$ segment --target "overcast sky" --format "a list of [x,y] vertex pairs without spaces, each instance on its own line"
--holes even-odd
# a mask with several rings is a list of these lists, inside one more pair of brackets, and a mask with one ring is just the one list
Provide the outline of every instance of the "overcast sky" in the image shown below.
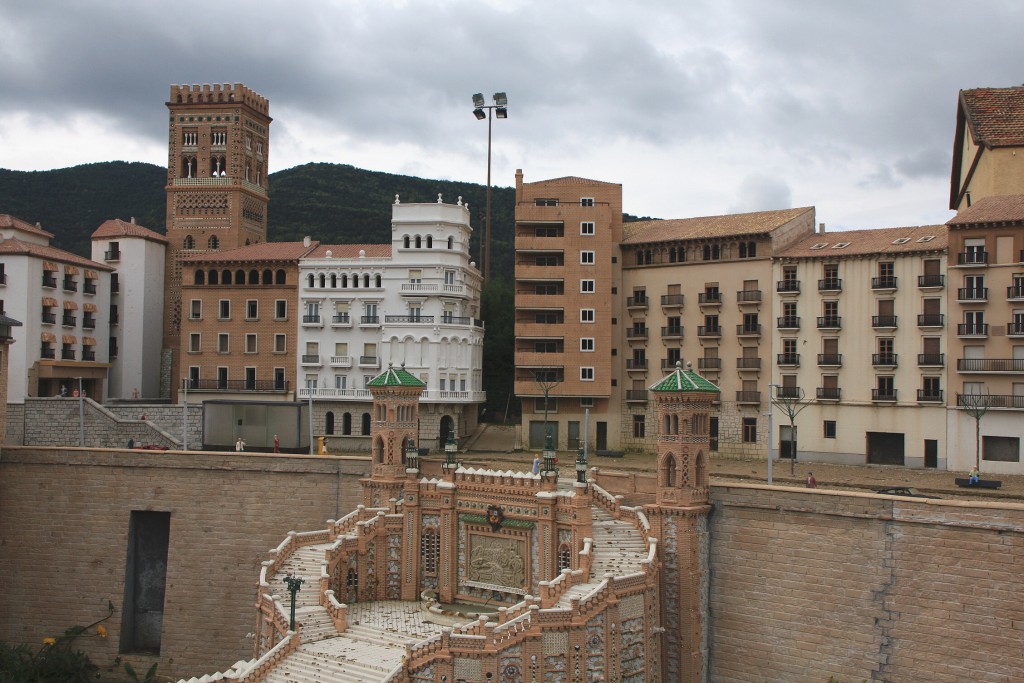
[[493,184],[511,186],[520,167],[527,182],[573,174],[622,184],[626,212],[669,218],[813,205],[830,230],[927,224],[946,221],[957,94],[961,88],[1020,85],[1024,80],[1024,2],[1007,1],[789,0],[526,0],[210,2],[136,0],[37,0],[0,3],[0,167],[23,170],[60,168],[94,161],[127,160],[166,165],[166,101],[171,83],[241,82],[269,98],[272,117],[270,171],[310,162],[345,163],[370,170],[485,183],[487,124],[472,117],[471,94],[507,91],[510,118],[494,122]]

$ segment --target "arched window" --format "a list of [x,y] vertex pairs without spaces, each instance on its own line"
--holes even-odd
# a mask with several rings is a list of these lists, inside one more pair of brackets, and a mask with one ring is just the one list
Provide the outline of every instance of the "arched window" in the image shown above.
[[370,286],[370,278],[369,274],[364,274],[363,279],[363,284],[364,288],[369,288]]
[[711,260],[711,250],[710,245],[704,245],[703,250],[703,260],[708,261],[706,260]]
[[332,436],[335,432],[334,415],[333,411],[327,411],[325,418],[325,433]]
[[254,269],[251,269],[248,275],[248,284],[253,285],[258,285],[260,282],[260,276],[258,271]]
[[205,285],[205,272],[201,270],[197,270],[194,274],[194,285]]
[[275,278],[275,284],[282,285],[286,284],[286,274],[284,269],[280,269],[276,271]]
[[739,245],[739,258],[747,258],[747,243],[742,241]]
[[667,435],[671,435],[671,419],[669,415],[664,415],[664,421],[663,432]]
[[194,239],[191,235],[187,235],[183,241],[183,249],[194,249]]
[[337,275],[333,273],[330,276],[330,287],[333,288],[337,288]]
[[571,563],[572,555],[571,548],[568,543],[563,543],[558,546],[557,560],[559,572],[564,569],[571,569]]
[[346,288],[349,286],[349,282],[348,275],[346,274],[342,274],[341,279],[341,286],[342,288]]
[[342,434],[348,436],[352,434],[352,416],[350,412],[345,412],[342,417]]
[[454,241],[453,237],[449,236],[447,240],[447,249],[452,251],[453,247]]
[[359,286],[359,278],[358,274],[353,274],[352,277],[352,287],[354,288],[358,288]]
[[671,415],[672,421],[672,429],[671,433],[675,435],[679,434],[679,416],[675,414]]
[[219,276],[218,271],[214,270],[210,270],[208,276],[208,283],[211,285],[219,285]]
[[424,573],[430,575],[436,575],[440,551],[440,538],[437,527],[428,527],[423,530],[421,538],[421,545],[420,549],[421,557],[421,563]]
[[354,602],[358,600],[358,573],[356,569],[352,568],[347,570],[346,579],[346,587],[348,594],[348,602]]
[[319,287],[321,288],[325,288],[326,286],[326,276],[324,273],[320,273],[318,278],[319,282]]
[[375,287],[377,288],[381,288],[382,284],[381,275],[380,276],[379,274],[375,276]]
[[232,276],[230,270],[224,269],[221,274],[221,285],[228,285],[232,284]]
[[716,244],[712,248],[712,260],[720,260],[721,256],[720,246]]
[[426,248],[431,249],[433,240],[431,235],[426,236]]
[[756,242],[752,241],[748,243],[747,254],[748,258],[752,258],[756,257]]
[[308,288],[313,288],[315,284],[315,278],[313,274],[312,273],[308,275],[307,280],[307,284]]
[[407,249],[410,247],[410,236],[406,234],[403,238],[403,247]]
[[417,235],[415,238],[415,246],[417,249],[421,248],[422,244],[421,243],[421,237]]
[[235,273],[235,284],[240,285],[246,285],[246,274],[244,270],[239,269]]
[[367,412],[363,413],[361,423],[362,421],[362,435],[365,436],[370,435],[371,431],[371,414]]
[[269,285],[273,284],[273,272],[269,269],[264,269],[262,276],[262,285]]
[[[374,441],[373,452],[373,457],[375,463],[382,464],[384,461],[384,443],[382,438],[378,436],[378,438]],[[369,417],[368,413],[364,416]]]
[[666,459],[665,482],[666,487],[674,487],[676,483],[677,468],[675,458],[673,454],[668,454]]

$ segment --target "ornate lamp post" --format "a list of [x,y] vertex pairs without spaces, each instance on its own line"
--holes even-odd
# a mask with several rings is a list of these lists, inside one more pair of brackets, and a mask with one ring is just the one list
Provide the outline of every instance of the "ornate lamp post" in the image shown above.
[[457,445],[454,439],[454,435],[450,432],[444,448],[445,452],[445,456],[444,469],[447,471],[456,469],[458,467],[457,454]]
[[542,453],[542,468],[544,473],[552,473],[557,474],[556,463],[556,453],[552,441],[552,436],[549,431],[545,436],[545,444]]
[[289,630],[295,632],[295,626],[296,595],[304,581],[304,578],[287,575],[283,580],[287,586],[291,597],[290,620]]
[[406,468],[419,471],[418,452],[414,439],[409,439],[406,448]]
[[580,446],[577,451],[575,467],[576,468],[577,482],[583,484],[587,483],[586,475],[587,465],[587,457],[584,448]]

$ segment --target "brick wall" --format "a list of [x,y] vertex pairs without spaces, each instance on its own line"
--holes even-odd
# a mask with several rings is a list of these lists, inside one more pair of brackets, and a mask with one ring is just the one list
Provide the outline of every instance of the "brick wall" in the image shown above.
[[[105,664],[117,657],[130,512],[134,510],[169,511],[171,520],[160,676],[176,678],[210,673],[252,655],[252,642],[245,637],[255,626],[254,600],[261,562],[289,531],[324,528],[326,519],[340,516],[362,501],[358,477],[368,471],[368,459],[261,455],[152,453],[134,451],[26,448],[6,447],[0,463],[0,640],[10,643],[26,642],[34,646],[72,626],[91,623],[105,614],[108,599],[119,610],[105,624],[111,633],[107,640],[85,639],[80,644],[97,663]],[[146,670],[153,659],[130,656],[137,669]]]
[[1016,680],[1024,669],[1024,507],[954,501],[919,502],[864,494],[823,492],[736,485],[713,487],[711,566],[711,681],[822,683],[832,674],[844,681],[869,681],[949,683]]

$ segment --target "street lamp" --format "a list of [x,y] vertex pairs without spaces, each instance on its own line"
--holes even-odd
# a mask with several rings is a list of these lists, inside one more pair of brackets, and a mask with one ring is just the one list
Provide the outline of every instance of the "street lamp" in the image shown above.
[[458,468],[457,453],[458,446],[455,441],[453,432],[449,432],[448,439],[444,447],[445,455],[444,469],[448,471]]
[[299,592],[301,586],[305,581],[303,578],[290,575],[285,576],[283,580],[287,587],[291,597],[290,623],[289,630],[295,632],[296,593]]
[[768,388],[769,397],[768,406],[768,412],[765,414],[768,418],[768,458],[767,481],[768,485],[773,485],[773,409],[774,403],[772,399],[772,390],[777,389],[779,385],[769,383]]
[[506,119],[508,115],[507,108],[508,101],[506,93],[498,92],[493,95],[494,105],[486,105],[484,96],[480,93],[474,94],[472,98],[474,107],[473,114],[479,120],[488,119],[488,139],[486,205],[486,226],[481,237],[484,251],[483,264],[483,270],[485,282],[491,275],[490,262],[490,246],[492,230],[491,193],[492,126],[492,110],[495,118]]

